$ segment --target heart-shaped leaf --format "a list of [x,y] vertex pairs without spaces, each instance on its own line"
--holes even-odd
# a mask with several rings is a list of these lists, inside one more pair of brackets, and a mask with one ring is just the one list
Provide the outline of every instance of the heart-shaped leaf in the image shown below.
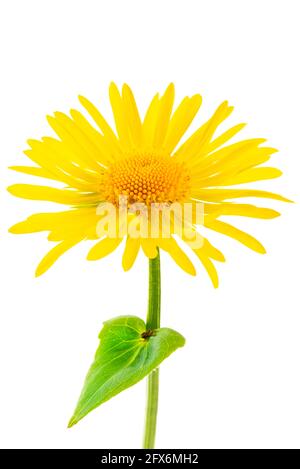
[[185,340],[178,332],[168,328],[147,331],[143,320],[134,316],[121,316],[105,322],[99,335],[100,343],[93,363],[89,370],[73,416],[69,423],[69,427],[74,425],[92,410],[122,391],[135,384],[160,365],[162,361],[178,348],[184,346]]

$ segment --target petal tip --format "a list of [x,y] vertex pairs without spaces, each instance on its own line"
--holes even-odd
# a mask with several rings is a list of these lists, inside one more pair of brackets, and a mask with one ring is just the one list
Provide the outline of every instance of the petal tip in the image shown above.
[[175,92],[175,86],[173,82],[170,82],[169,85],[168,85],[165,93],[170,93],[174,94]]
[[55,121],[55,117],[50,115],[46,115],[46,119],[49,125],[52,126],[53,122]]
[[194,277],[197,275],[197,272],[193,264],[190,262],[188,266],[186,267],[185,271],[190,275]]
[[118,90],[116,83],[113,81],[111,81],[109,85],[109,91]]
[[17,224],[15,225],[14,225],[9,228],[8,227],[8,232],[12,234],[18,234],[20,233],[18,229],[17,228],[18,224]]
[[94,255],[92,254],[94,253],[88,252],[87,257],[86,255],[86,260],[91,261],[93,261],[97,260],[96,256]]
[[122,267],[125,273],[126,272],[127,272],[132,268],[133,264],[133,263],[130,262],[130,263],[127,262],[122,259]]
[[17,184],[13,184],[15,185],[12,185],[6,188],[7,191],[12,195],[16,195],[18,191],[18,187],[19,185]]
[[88,102],[87,98],[86,98],[82,95],[78,95],[78,99],[80,103],[81,104],[83,105]]

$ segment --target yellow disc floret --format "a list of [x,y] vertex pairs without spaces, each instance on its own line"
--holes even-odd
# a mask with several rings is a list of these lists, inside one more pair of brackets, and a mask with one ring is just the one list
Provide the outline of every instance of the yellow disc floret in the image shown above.
[[107,170],[104,176],[103,183],[103,191],[106,200],[118,205],[119,198],[127,195],[129,204],[138,203],[142,202],[149,206],[153,203],[165,203],[182,202],[188,197],[190,189],[190,176],[185,164],[181,162],[177,162],[175,158],[167,155],[150,154],[139,154],[124,156],[124,158],[111,165]]

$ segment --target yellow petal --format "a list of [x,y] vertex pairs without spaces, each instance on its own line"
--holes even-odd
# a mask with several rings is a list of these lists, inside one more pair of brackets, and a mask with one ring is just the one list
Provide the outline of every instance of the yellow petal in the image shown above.
[[171,119],[166,138],[164,144],[164,148],[167,152],[171,153],[178,143],[190,125],[198,111],[200,107],[202,100],[201,95],[196,95],[191,98],[185,97],[174,113]]
[[213,263],[208,257],[204,255],[202,251],[199,249],[200,250],[195,250],[196,255],[197,255],[207,272],[212,282],[214,287],[217,288],[219,284],[218,274],[216,269]]
[[237,189],[201,189],[203,190],[193,191],[192,197],[199,200],[211,202],[216,202],[236,198],[251,197],[255,197],[268,198],[286,202],[292,202],[292,201],[278,194],[266,191],[259,190]]
[[33,185],[27,184],[16,184],[11,186],[7,189],[12,195],[26,199],[50,201],[58,203],[67,204],[94,203],[99,202],[99,194],[90,194],[92,195],[83,194],[77,191],[71,190],[58,189],[44,186]]
[[[225,258],[222,252],[220,251],[209,242],[208,240],[204,238],[203,243],[203,247],[199,249],[200,252],[200,250],[208,256],[220,262],[225,262]],[[198,250],[197,249],[193,250],[197,253]]]
[[64,166],[59,166],[59,162],[56,160],[55,155],[53,157],[49,151],[48,153],[48,147],[43,142],[33,139],[29,139],[27,143],[32,149],[25,150],[24,154],[30,158],[33,162],[37,164],[50,173],[55,177],[59,178],[62,174],[62,168],[65,169]]
[[161,147],[164,141],[168,128],[172,111],[174,101],[175,91],[174,85],[172,82],[167,88],[165,92],[160,101],[154,138],[154,147]]
[[144,145],[148,148],[152,148],[155,132],[160,102],[159,96],[157,93],[152,100],[147,111],[142,125],[143,141]]
[[136,146],[140,146],[142,139],[142,125],[135,99],[131,89],[127,84],[123,85],[122,93],[124,104],[124,106],[130,133],[133,141]]
[[155,242],[151,239],[141,238],[141,246],[145,255],[150,259],[153,259],[157,257],[157,250]]
[[229,107],[227,100],[218,107],[213,116],[194,133],[176,152],[175,154],[177,158],[182,158],[192,160],[196,157],[198,153],[205,145],[209,143],[214,133],[219,125],[229,116],[233,109],[233,107]]
[[258,218],[267,219],[277,218],[280,214],[279,212],[272,209],[261,207],[257,207],[253,205],[247,204],[221,203],[223,204],[206,204],[205,209],[205,213],[214,215],[216,217],[223,215],[227,215],[242,216]]
[[[216,248],[205,238],[198,232],[194,228],[193,239],[188,238],[184,233],[183,231],[182,238],[194,252],[202,251],[200,252],[204,254],[204,255],[212,258],[218,261],[223,262],[225,261],[224,255]],[[198,249],[194,247],[196,241],[199,246]]]
[[22,166],[10,166],[9,169],[31,175],[39,177],[51,179],[56,180],[60,180],[59,178],[52,173],[43,168],[36,167]]
[[[13,226],[8,231],[15,234],[23,234],[44,231],[50,231],[53,233],[60,234],[60,238],[55,240],[53,235],[53,240],[59,241],[67,237],[74,237],[75,232],[83,231],[86,228],[92,226],[96,231],[96,226],[99,219],[95,208],[81,208],[79,209],[74,209],[60,212],[40,213],[32,215],[25,220]],[[88,235],[89,230],[83,234]]]
[[162,239],[162,238],[158,240],[158,245],[164,250],[168,252],[173,259],[183,270],[191,275],[196,275],[195,269],[192,263],[188,257],[173,238],[168,238]]
[[[15,234],[24,234],[50,230],[53,225],[53,218],[59,223],[59,219],[56,218],[57,213],[42,213],[40,214],[36,214],[29,217],[25,220],[16,224],[9,228],[8,232]],[[65,213],[67,212],[62,212]]]
[[48,236],[48,241],[60,241],[65,239],[69,239],[80,236],[87,239],[98,239],[99,237],[97,234],[97,224],[98,220],[93,213],[87,217],[83,214],[81,218],[75,217],[67,222],[62,221],[61,223],[58,222],[50,228],[51,231]]
[[88,167],[91,170],[98,172],[101,168],[96,161],[95,156],[95,150],[89,141],[77,126],[71,118],[60,112],[55,112],[55,117],[47,116],[48,122],[52,128],[61,139],[76,153],[77,157],[81,159],[83,165]]
[[140,248],[140,239],[138,238],[132,238],[128,236],[126,243],[124,252],[122,260],[122,264],[124,271],[128,271],[132,266],[134,263]]
[[59,257],[72,247],[81,241],[79,240],[81,239],[75,239],[73,238],[72,240],[64,241],[61,243],[57,245],[51,250],[48,253],[42,260],[38,266],[36,270],[35,274],[37,277],[41,275],[47,271],[56,261]]
[[115,134],[111,128],[98,109],[86,98],[82,96],[79,96],[79,100],[98,126],[102,132],[105,138],[109,143],[115,151],[119,152],[120,149],[118,141]]
[[245,127],[246,123],[241,123],[229,129],[214,140],[210,143],[207,149],[209,153],[213,151],[221,146],[229,140]]
[[32,160],[44,167],[48,162],[60,170],[59,176],[61,180],[61,172],[66,173],[74,177],[76,181],[84,182],[88,184],[98,182],[99,178],[99,175],[88,169],[81,157],[78,153],[74,152],[70,146],[66,143],[51,137],[43,137],[41,142],[29,140],[28,142],[32,149],[31,155],[25,152]]
[[[70,111],[71,118],[61,113],[54,113],[56,118],[61,118],[58,116],[62,116],[62,122],[66,125],[70,126],[70,133],[78,140],[89,156],[91,156],[93,168],[99,170],[98,164],[102,167],[107,165],[107,146],[103,148],[103,144],[101,147],[101,142],[103,139],[102,135],[95,129],[91,125],[79,111],[72,109]],[[94,166],[94,162],[98,163]]]
[[256,167],[240,173],[236,175],[225,180],[226,185],[242,184],[244,183],[280,177],[283,173],[279,169],[271,167]]
[[262,254],[266,252],[266,251],[262,244],[257,240],[246,232],[242,231],[231,225],[226,223],[219,220],[208,220],[205,222],[205,226],[213,230],[235,239],[249,248],[257,252]]
[[267,161],[273,153],[277,151],[273,148],[265,147],[260,147],[258,146],[266,140],[263,139],[249,139],[226,146],[212,153],[196,155],[193,160],[189,162],[194,175],[193,179],[197,178],[197,174],[200,179],[210,178],[211,176],[223,179],[227,175],[231,176],[237,172],[248,169],[256,165],[261,164]]
[[106,256],[112,253],[119,245],[122,241],[122,238],[110,238],[108,237],[100,241],[92,247],[87,256],[88,261],[89,260],[97,260]]
[[8,231],[13,234],[23,234],[32,233],[40,231],[42,231],[45,229],[42,227],[38,227],[34,225],[33,225],[27,220],[26,220],[16,224],[11,227],[10,227]]
[[28,168],[26,171],[26,167],[13,167],[11,168],[25,173],[62,182],[73,188],[86,191],[87,190],[92,190],[98,188],[93,183],[78,179],[72,175],[65,173],[62,162],[60,162],[60,168],[56,163],[53,154],[49,155],[45,142],[29,141],[33,148],[24,152],[31,160],[41,165],[41,168]]
[[119,138],[123,145],[127,147],[131,147],[131,141],[128,126],[125,117],[124,108],[124,104],[121,96],[117,87],[114,83],[111,83],[109,90],[109,94],[111,106],[113,111],[114,118],[117,131]]
[[71,108],[70,113],[75,123],[83,132],[94,147],[95,153],[95,159],[102,165],[106,166],[112,163],[114,159],[112,155],[115,149],[109,145],[103,135],[95,129],[79,111],[72,109]]
[[[214,259],[220,262],[224,262],[225,258],[223,254],[216,248],[205,238],[201,236],[202,245],[197,248],[193,247],[193,243],[183,235],[183,239],[189,246],[197,256],[203,265],[212,281],[215,288],[219,287],[218,286],[218,278],[217,271],[214,265],[211,261],[210,258]],[[200,233],[195,232],[196,235],[200,236]]]

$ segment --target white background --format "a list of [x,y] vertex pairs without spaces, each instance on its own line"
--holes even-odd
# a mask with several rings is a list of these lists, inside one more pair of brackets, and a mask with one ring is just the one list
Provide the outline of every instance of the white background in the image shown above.
[[[7,171],[8,165],[28,163],[22,153],[28,137],[37,138],[50,132],[44,116],[56,110],[68,111],[72,107],[78,107],[77,94],[83,94],[97,102],[111,120],[107,96],[107,86],[113,78],[119,85],[126,81],[132,86],[143,111],[152,94],[174,81],[177,88],[177,102],[186,94],[201,92],[205,101],[195,124],[200,124],[224,98],[236,107],[228,123],[249,122],[243,136],[264,136],[279,150],[273,162],[285,172],[282,178],[258,186],[280,192],[296,200],[299,187],[299,2],[295,0],[208,1],[58,0],[2,1],[0,14],[1,74],[0,100],[1,138],[1,304],[0,354],[1,358],[1,446],[7,448],[133,448],[140,447],[144,415],[145,381],[126,391],[92,413],[71,430],[65,429],[98,343],[97,336],[103,320],[122,314],[145,315],[147,286],[147,261],[141,255],[131,272],[124,274],[121,268],[121,251],[95,264],[84,261],[89,245],[81,244],[63,257],[45,276],[35,279],[33,273],[38,262],[50,247],[45,234],[14,236],[7,233],[8,227],[31,213],[47,210],[49,204],[18,200],[8,195],[4,188],[12,182],[29,182],[29,178]],[[282,217],[270,221],[236,220],[237,226],[248,229],[266,245],[269,254],[261,256],[220,235],[212,239],[224,252],[228,262],[220,266],[220,288],[215,290],[199,264],[197,278],[189,277],[162,255],[163,296],[162,323],[181,332],[188,339],[185,348],[175,353],[161,366],[161,388],[157,443],[158,448],[300,448],[300,396],[299,213],[298,205],[262,202],[282,211]]]

